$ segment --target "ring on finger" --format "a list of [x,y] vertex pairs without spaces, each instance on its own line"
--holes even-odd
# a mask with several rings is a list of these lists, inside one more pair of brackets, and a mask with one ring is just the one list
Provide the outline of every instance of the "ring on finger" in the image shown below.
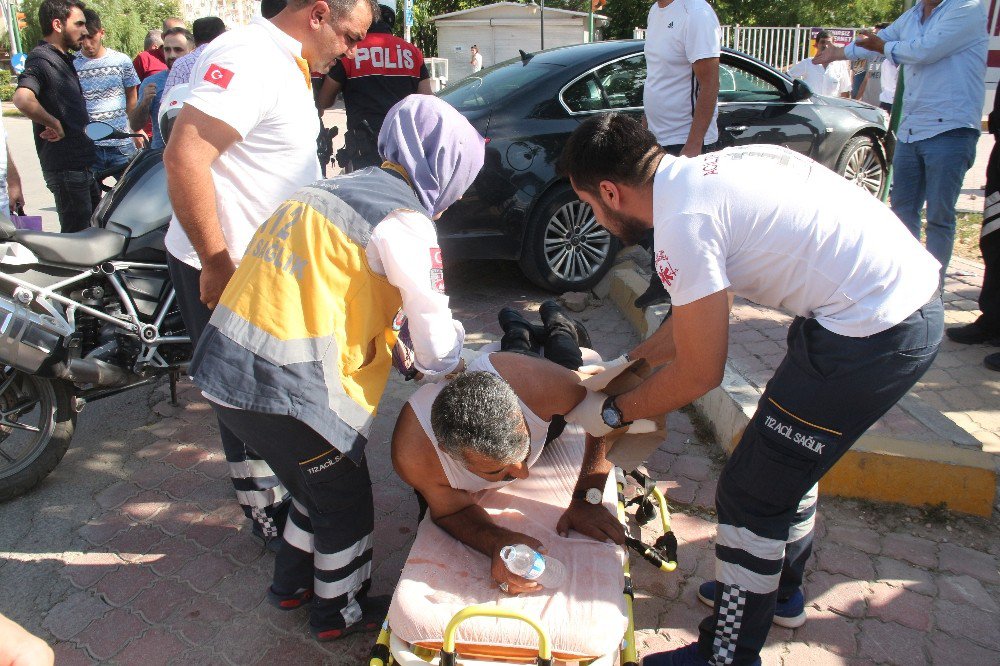
[[508,584],[507,582],[502,582],[500,583],[499,584],[499,589],[506,594],[510,594]]

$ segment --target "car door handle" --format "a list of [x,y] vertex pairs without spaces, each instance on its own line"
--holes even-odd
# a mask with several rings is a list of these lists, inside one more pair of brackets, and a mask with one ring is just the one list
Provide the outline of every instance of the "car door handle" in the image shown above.
[[739,134],[745,132],[749,127],[745,125],[735,125],[733,126],[726,126],[724,129],[728,132],[735,134]]

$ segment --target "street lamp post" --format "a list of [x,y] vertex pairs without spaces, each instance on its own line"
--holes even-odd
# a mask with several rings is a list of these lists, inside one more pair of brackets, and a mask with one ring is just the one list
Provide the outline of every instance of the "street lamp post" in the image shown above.
[[540,0],[540,28],[541,32],[540,37],[540,50],[544,50],[545,46],[544,39],[545,39],[544,32],[544,20],[545,0]]

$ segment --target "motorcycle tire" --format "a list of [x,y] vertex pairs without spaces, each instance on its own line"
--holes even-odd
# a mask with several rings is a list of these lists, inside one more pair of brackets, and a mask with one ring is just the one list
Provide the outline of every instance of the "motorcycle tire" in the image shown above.
[[[0,374],[0,454],[0,502],[9,500],[26,493],[40,483],[57,465],[66,453],[73,436],[77,414],[73,386],[65,381],[38,377],[8,368],[5,373]],[[21,447],[22,455],[11,455],[11,450],[4,450],[4,446],[15,431],[20,435],[34,436],[27,446]],[[27,406],[31,407],[30,424],[19,420],[25,416]],[[17,423],[37,428],[37,432],[17,428]]]

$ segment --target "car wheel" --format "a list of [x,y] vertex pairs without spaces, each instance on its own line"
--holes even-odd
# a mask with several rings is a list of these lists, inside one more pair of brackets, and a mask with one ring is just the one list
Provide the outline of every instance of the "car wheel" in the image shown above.
[[887,165],[884,157],[879,149],[875,144],[871,137],[860,135],[850,139],[845,146],[837,162],[836,171],[845,178],[877,197],[881,197],[887,181]]
[[539,286],[558,293],[588,290],[599,282],[609,270],[620,245],[619,241],[598,224],[591,207],[580,200],[569,185],[559,185],[540,202],[530,220],[520,264],[527,277]]

